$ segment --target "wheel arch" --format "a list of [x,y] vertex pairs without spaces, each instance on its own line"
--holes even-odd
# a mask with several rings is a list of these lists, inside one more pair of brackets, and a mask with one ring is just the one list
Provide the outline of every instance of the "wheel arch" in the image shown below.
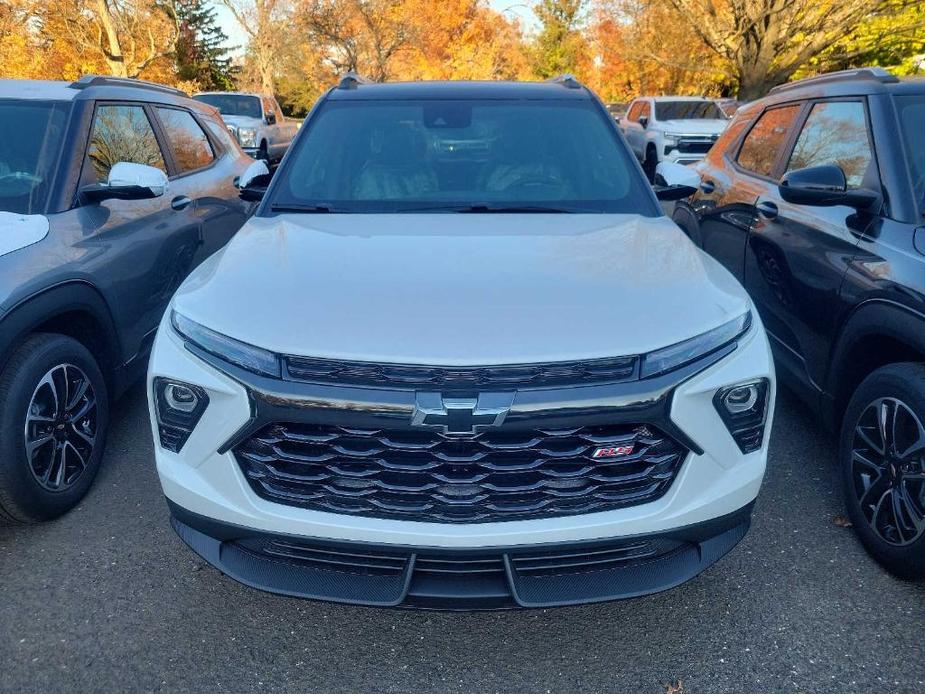
[[838,335],[831,355],[830,366],[826,378],[826,392],[830,400],[832,423],[836,423],[842,416],[853,393],[863,380],[875,370],[889,364],[903,362],[925,362],[925,314],[893,301],[876,299],[865,302],[855,308],[845,321]]
[[107,380],[111,379],[121,360],[120,342],[113,318],[105,300],[95,287],[85,281],[70,281],[44,289],[21,300],[5,313],[0,321],[0,369],[4,366],[15,348],[32,333],[47,332],[67,335],[84,345],[96,358]]

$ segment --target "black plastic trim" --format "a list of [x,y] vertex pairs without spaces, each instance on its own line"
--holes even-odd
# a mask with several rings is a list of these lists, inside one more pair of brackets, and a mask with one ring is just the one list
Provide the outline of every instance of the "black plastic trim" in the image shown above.
[[[481,548],[449,549],[350,542],[268,533],[206,518],[167,500],[174,529],[189,547],[211,565],[240,583],[265,591],[294,597],[369,606],[451,610],[543,608],[626,599],[668,590],[695,577],[731,550],[748,532],[754,501],[729,515],[663,532],[592,541]],[[298,543],[302,547],[344,556],[378,557],[383,560],[371,570],[348,571],[268,557],[252,548],[266,542]],[[646,542],[666,550],[659,554],[595,567],[593,558],[577,571],[569,570],[567,561],[552,562],[557,556],[569,559],[616,550]]]

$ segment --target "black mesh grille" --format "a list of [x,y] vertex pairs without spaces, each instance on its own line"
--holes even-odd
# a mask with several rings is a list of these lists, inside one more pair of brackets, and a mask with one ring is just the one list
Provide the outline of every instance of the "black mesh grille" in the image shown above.
[[339,385],[381,386],[415,388],[427,387],[437,389],[511,387],[546,387],[560,385],[575,385],[629,381],[637,377],[637,357],[633,356],[579,361],[484,367],[437,367],[318,359],[286,356],[287,376],[292,380]]
[[711,140],[700,141],[694,140],[681,140],[678,145],[678,151],[684,153],[694,153],[705,154],[711,149],[714,142]]
[[[510,520],[596,512],[651,502],[666,493],[681,465],[687,450],[649,424],[619,424],[561,429],[501,429],[463,438],[426,430],[376,430],[305,424],[272,424],[233,449],[250,486],[260,497],[277,503],[330,512],[396,519],[460,523]],[[593,453],[601,447],[620,448],[615,458],[594,459]]]

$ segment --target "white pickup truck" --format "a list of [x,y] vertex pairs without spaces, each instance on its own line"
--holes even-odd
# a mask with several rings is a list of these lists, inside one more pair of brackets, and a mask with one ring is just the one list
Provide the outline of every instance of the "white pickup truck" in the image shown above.
[[274,97],[254,93],[234,92],[207,92],[194,95],[195,100],[208,104],[218,109],[229,130],[235,137],[245,152],[254,158],[265,160],[269,165],[280,161],[294,138],[298,128],[298,123],[286,119]]
[[658,164],[664,161],[682,164],[690,164],[701,160],[728,125],[729,119],[713,100],[700,97],[661,96],[636,98],[630,105],[625,116],[620,121],[620,126],[630,147],[643,164],[643,168],[650,181],[654,180],[655,170]]

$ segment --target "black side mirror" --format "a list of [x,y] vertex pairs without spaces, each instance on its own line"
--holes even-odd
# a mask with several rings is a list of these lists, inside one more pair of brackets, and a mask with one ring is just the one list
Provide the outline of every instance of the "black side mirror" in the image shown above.
[[638,118],[638,122],[643,129],[647,128],[649,120],[647,116],[642,116]]
[[842,169],[835,165],[824,165],[795,170],[785,174],[778,187],[781,198],[789,203],[812,206],[836,206],[843,205],[861,209],[869,208],[879,197],[875,191],[864,189],[848,189],[846,178]]
[[239,198],[248,202],[258,202],[262,200],[273,177],[273,173],[267,173],[255,177],[248,182],[247,185],[239,189]]
[[274,125],[277,121],[275,113],[271,112],[266,114],[265,121],[267,125]]

